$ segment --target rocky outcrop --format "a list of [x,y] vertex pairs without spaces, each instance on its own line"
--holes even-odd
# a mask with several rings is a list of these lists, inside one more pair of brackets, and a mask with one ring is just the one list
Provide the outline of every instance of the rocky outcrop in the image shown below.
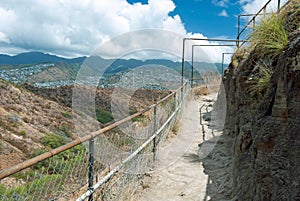
[[[300,35],[299,30],[294,30],[292,35],[289,35],[289,45],[277,58],[267,59],[260,54],[259,50],[255,49],[250,52],[246,59],[243,54],[235,55],[238,65],[231,63],[224,75],[224,80],[227,102],[227,113],[225,127],[225,133],[233,138],[234,142],[233,155],[234,161],[232,165],[233,179],[232,196],[232,200],[253,200],[257,201],[280,200],[300,200],[300,50]],[[269,63],[273,71],[269,86],[261,96],[254,96],[249,93],[250,84],[249,80],[253,74],[258,64],[264,62]]]

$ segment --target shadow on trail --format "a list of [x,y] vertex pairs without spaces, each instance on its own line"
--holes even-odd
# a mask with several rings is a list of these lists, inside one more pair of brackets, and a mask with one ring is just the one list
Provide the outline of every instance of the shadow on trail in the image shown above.
[[233,142],[231,138],[222,134],[220,137],[215,137],[202,143],[202,147],[203,146],[208,143],[215,143],[214,147],[207,156],[201,159],[201,147],[199,150],[199,157],[201,161],[204,168],[204,173],[208,175],[208,179],[206,189],[206,195],[204,200],[218,200],[216,201],[225,200],[231,200],[232,178],[233,178],[231,173],[232,165],[231,151]]
[[[202,201],[209,201],[207,200],[216,201],[228,201],[233,199],[232,196],[231,190],[233,187],[233,179],[232,172],[233,162],[232,155],[234,142],[232,138],[224,134],[223,136],[223,130],[225,121],[226,113],[226,107],[224,103],[226,103],[226,100],[223,87],[219,92],[216,102],[214,102],[212,106],[207,104],[207,106],[200,117],[200,126],[205,127],[205,131],[203,133],[203,142],[198,145],[199,151],[198,155],[198,162],[202,161],[202,165],[204,169],[204,173],[208,176],[206,188],[206,193],[205,197]],[[191,156],[191,158],[195,158],[195,156]],[[192,161],[197,161],[197,160],[193,159]]]

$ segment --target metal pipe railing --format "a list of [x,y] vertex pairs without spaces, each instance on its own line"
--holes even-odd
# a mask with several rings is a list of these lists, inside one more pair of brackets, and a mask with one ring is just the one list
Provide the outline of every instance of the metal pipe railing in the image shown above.
[[[267,7],[270,3],[273,0],[268,0],[265,5],[255,14],[243,14],[238,16],[238,31],[237,40],[239,41],[243,32],[245,32],[246,29],[250,27],[251,24],[253,24],[253,28],[255,27],[256,23],[256,18],[260,15],[261,15],[265,16],[267,11]],[[240,21],[242,16],[253,16],[243,28],[244,29],[240,30]],[[288,0],[285,4],[281,6],[281,1],[279,0],[277,0],[277,12],[278,12],[291,0]],[[244,42],[240,45],[238,41],[238,48],[244,45]],[[262,12],[264,13],[261,13]]]
[[[115,122],[110,125],[103,128],[97,131],[91,133],[83,137],[79,138],[76,139],[64,145],[44,153],[40,155],[23,162],[15,165],[11,167],[4,169],[0,171],[0,180],[25,169],[31,167],[36,164],[42,161],[50,158],[76,146],[83,143],[91,140],[106,132],[111,130],[127,122],[132,120],[132,119],[141,115],[158,105],[166,100],[172,96],[174,96],[175,91],[174,91],[156,103],[151,105],[144,109],[119,121]],[[177,89],[180,90],[186,86],[188,82],[186,82]]]
[[[233,42],[237,44],[237,42],[249,42],[246,40],[228,39],[212,39],[206,38],[208,39],[202,38],[183,38],[183,44],[182,61],[182,66],[181,73],[182,77],[181,79],[181,83],[183,83],[184,77],[184,72],[185,54],[185,45],[186,41],[190,40],[191,41],[205,41],[222,42],[226,42],[233,43]],[[234,46],[236,45],[223,44],[225,45],[219,44],[207,44],[203,45],[193,45],[196,46]],[[193,48],[192,50],[192,58],[193,56]],[[193,61],[193,58],[192,59]]]
[[[193,89],[194,72],[194,47],[200,47],[198,46],[202,47],[201,46],[205,47],[208,46],[215,47],[220,46],[220,47],[224,46],[227,47],[225,46],[230,47],[230,46],[232,47],[237,45],[233,45],[219,44],[213,44],[209,45],[205,44],[203,45],[192,45],[192,66],[191,77],[192,83],[191,81],[191,86]],[[222,73],[223,71],[223,57],[222,59]]]
[[[121,170],[124,165],[130,161],[136,156],[144,149],[153,141],[155,143],[156,139],[155,141],[156,138],[171,121],[175,116],[179,110],[182,106],[183,102],[181,102],[173,112],[170,116],[160,128],[156,131],[155,131],[153,135],[149,138],[138,148],[131,154],[125,159],[122,161],[113,169],[107,174],[98,182],[94,185],[92,189],[89,189],[76,200],[77,201],[83,201],[92,194],[105,183],[119,171]],[[188,82],[184,83],[187,84],[187,83]]]
[[228,54],[235,54],[233,53],[222,53],[222,77],[224,73],[224,56]]

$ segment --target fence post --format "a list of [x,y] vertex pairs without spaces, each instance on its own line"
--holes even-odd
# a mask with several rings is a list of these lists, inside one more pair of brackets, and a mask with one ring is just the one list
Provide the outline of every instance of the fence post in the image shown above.
[[238,32],[237,39],[236,44],[237,42],[237,48],[241,47],[240,46],[239,44],[240,36],[240,17],[242,16],[238,15]]
[[[156,133],[157,121],[157,102],[155,99],[155,103],[153,117],[153,128],[154,134]],[[153,140],[153,161],[157,160],[156,159],[157,143],[157,136],[155,136]]]
[[278,4],[277,11],[278,13],[280,9],[280,0],[278,0]]
[[177,105],[176,102],[176,94],[177,94],[175,90],[173,101],[174,101],[174,107],[173,105],[174,108],[173,109],[175,113]]
[[[89,177],[88,184],[88,190],[93,190],[93,186],[94,172],[94,138],[92,138],[89,142],[89,166],[88,179]],[[88,201],[93,201],[93,193],[89,196]]]

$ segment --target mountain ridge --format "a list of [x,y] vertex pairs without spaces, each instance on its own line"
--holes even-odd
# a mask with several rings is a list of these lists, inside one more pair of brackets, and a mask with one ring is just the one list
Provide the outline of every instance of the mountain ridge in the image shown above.
[[12,65],[23,64],[35,64],[40,63],[59,62],[76,63],[80,63],[84,61],[87,57],[80,57],[72,58],[70,59],[46,53],[38,52],[26,52],[22,53],[12,56],[4,54],[0,54],[0,64]]

